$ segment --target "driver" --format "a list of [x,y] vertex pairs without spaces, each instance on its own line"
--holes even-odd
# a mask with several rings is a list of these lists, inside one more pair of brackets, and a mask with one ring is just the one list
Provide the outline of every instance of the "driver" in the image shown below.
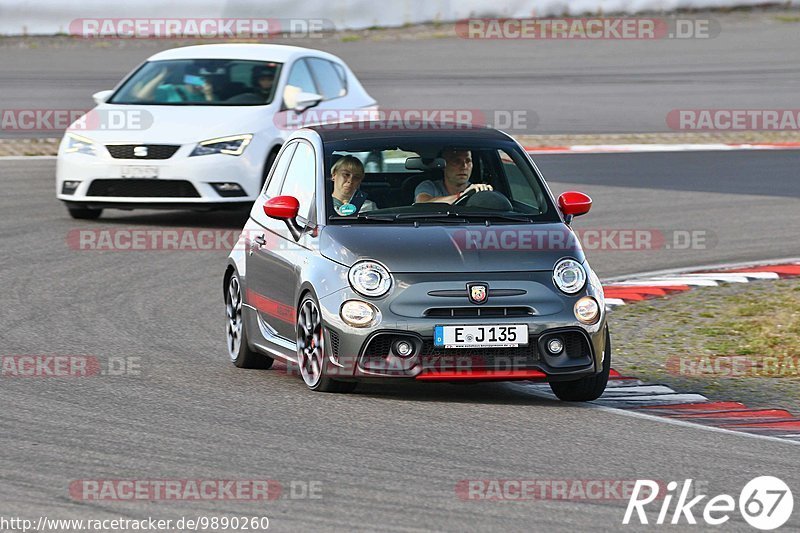
[[476,192],[493,190],[490,184],[470,184],[469,180],[473,167],[471,151],[456,149],[445,149],[440,156],[446,160],[443,180],[427,180],[422,182],[415,188],[415,203],[438,202],[453,203],[466,193],[473,190]]
[[275,68],[268,66],[257,66],[253,68],[251,81],[255,93],[266,101],[270,99],[272,92],[275,75]]

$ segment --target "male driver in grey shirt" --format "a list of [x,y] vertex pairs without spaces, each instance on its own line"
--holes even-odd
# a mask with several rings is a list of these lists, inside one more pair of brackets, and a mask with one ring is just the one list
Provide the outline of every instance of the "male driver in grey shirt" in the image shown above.
[[468,191],[473,190],[477,191],[493,190],[489,184],[470,184],[469,179],[473,166],[471,151],[447,149],[442,152],[441,156],[446,161],[443,180],[427,180],[421,183],[415,188],[415,203],[436,202],[444,202],[452,204]]

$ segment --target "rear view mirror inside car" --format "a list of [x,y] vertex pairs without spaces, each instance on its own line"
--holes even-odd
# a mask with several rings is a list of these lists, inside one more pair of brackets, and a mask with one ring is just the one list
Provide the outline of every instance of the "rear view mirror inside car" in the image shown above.
[[446,164],[445,160],[439,157],[431,159],[427,158],[423,159],[422,157],[408,157],[405,162],[405,168],[408,170],[422,170],[441,169],[445,168]]

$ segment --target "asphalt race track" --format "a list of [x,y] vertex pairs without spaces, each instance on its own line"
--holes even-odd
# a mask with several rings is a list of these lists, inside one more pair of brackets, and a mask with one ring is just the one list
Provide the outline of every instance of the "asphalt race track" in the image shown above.
[[[672,109],[794,109],[800,85],[800,35],[796,24],[779,22],[769,14],[757,16],[729,14],[723,17],[720,35],[709,39],[634,41],[505,40],[467,40],[454,37],[416,40],[384,40],[341,42],[337,39],[290,39],[281,43],[322,49],[338,55],[348,63],[372,96],[385,108],[410,109],[527,110],[529,133],[653,132],[670,131],[665,119]],[[122,76],[155,52],[176,46],[168,41],[103,41],[68,39],[55,44],[43,42],[26,47],[0,41],[0,91],[4,109],[86,109],[92,106],[91,93],[115,86]]]
[[[3,296],[0,312],[2,355],[83,355],[135,364],[130,373],[77,378],[1,377],[0,446],[0,514],[36,518],[176,518],[215,515],[268,516],[274,530],[470,530],[543,531],[618,530],[627,502],[563,500],[507,502],[465,500],[456,488],[462,480],[519,479],[582,480],[695,480],[705,495],[737,494],[748,480],[761,475],[777,475],[792,487],[800,486],[800,464],[796,445],[631,417],[627,413],[540,399],[518,385],[366,385],[350,396],[312,393],[283,367],[265,371],[235,369],[228,361],[224,346],[221,276],[226,251],[96,251],[75,249],[66,243],[71,230],[99,228],[202,228],[238,230],[243,214],[107,211],[98,222],[72,221],[53,194],[55,160],[0,161],[0,229]],[[574,187],[594,197],[593,212],[576,222],[576,228],[643,228],[662,231],[702,229],[715,237],[713,246],[688,250],[588,251],[589,257],[602,278],[656,269],[774,257],[800,256],[797,168],[798,151],[549,156],[536,158],[555,193]],[[270,479],[280,482],[287,497],[271,501],[79,501],[68,490],[75,479]],[[732,513],[725,530],[750,530],[738,513]],[[298,498],[310,481],[320,498]],[[786,529],[800,527],[797,513]]]
[[[235,233],[242,227],[244,213],[107,212],[96,222],[72,220],[54,194],[54,159],[0,160],[0,280],[0,356],[49,355],[94,357],[103,371],[90,377],[0,377],[0,517],[195,519],[201,516],[267,516],[274,531],[297,531],[617,531],[621,526],[626,500],[475,501],[464,498],[464,480],[620,481],[648,478],[664,482],[692,479],[703,495],[737,494],[754,476],[777,475],[791,487],[800,487],[800,449],[794,444],[631,416],[629,412],[544,400],[523,384],[451,385],[447,384],[363,385],[351,396],[312,393],[282,365],[266,371],[236,369],[225,351],[221,276],[227,251],[103,251],[75,249],[73,237],[78,230],[185,228]],[[654,42],[468,41],[455,38],[358,42],[297,40],[287,43],[327,49],[347,61],[373,97],[386,108],[529,110],[539,118],[529,133],[664,132],[669,110],[709,108],[795,108],[800,84],[800,33],[795,25],[733,14],[716,39]],[[799,151],[744,151],[537,156],[536,160],[555,194],[575,188],[594,198],[592,211],[573,226],[608,237],[598,248],[587,245],[587,256],[602,278],[665,269],[800,256]],[[88,109],[92,92],[113,87],[124,73],[171,42],[89,42],[65,40],[30,47],[0,41],[0,93],[3,109]],[[85,501],[69,491],[77,480],[275,480],[284,488],[275,501]],[[655,235],[653,248],[619,249],[621,231]],[[724,530],[752,531],[737,511]],[[797,511],[784,530],[800,529]]]

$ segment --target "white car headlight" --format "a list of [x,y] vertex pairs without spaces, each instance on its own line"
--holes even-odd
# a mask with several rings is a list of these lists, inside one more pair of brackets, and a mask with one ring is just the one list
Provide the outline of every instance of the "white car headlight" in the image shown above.
[[236,156],[241,155],[252,139],[253,134],[238,135],[207,140],[199,143],[189,156],[198,156],[216,154],[224,154]]
[[390,289],[392,285],[392,279],[387,269],[377,262],[371,261],[361,261],[353,265],[350,269],[348,274],[348,278],[353,289],[363,296],[377,298],[385,295]]
[[66,145],[64,149],[64,153],[80,153],[93,156],[97,155],[95,144],[91,139],[69,132],[66,132]]
[[580,291],[585,285],[587,277],[585,270],[581,264],[572,259],[565,258],[560,260],[556,265],[554,269],[553,280],[556,286],[562,291],[568,294],[574,294]]

